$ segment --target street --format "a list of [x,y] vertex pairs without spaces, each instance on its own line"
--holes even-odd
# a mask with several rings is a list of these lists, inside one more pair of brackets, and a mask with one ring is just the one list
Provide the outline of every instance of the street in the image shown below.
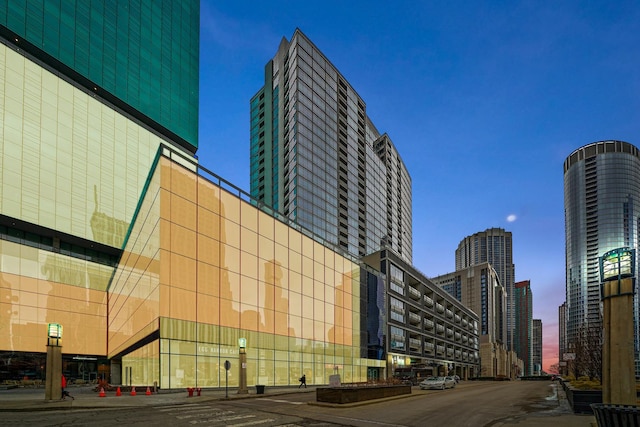
[[202,425],[223,426],[309,426],[401,426],[408,427],[429,425],[466,426],[487,426],[499,421],[514,419],[526,413],[541,417],[541,424],[546,424],[559,411],[555,391],[555,384],[546,381],[478,382],[460,382],[455,389],[422,391],[415,387],[411,396],[367,405],[350,407],[328,407],[315,404],[315,393],[301,393],[234,400],[214,400],[205,402],[174,405],[169,401],[163,406],[129,408],[82,409],[28,412],[3,412],[0,418],[0,425],[20,426],[25,425],[51,426],[70,425],[112,426],[123,425],[153,425],[190,426]]

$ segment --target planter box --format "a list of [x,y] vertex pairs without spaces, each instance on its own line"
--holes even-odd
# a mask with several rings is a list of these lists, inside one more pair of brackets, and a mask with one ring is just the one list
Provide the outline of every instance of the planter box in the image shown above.
[[602,403],[602,390],[578,390],[570,387],[567,382],[562,382],[565,393],[574,413],[589,414],[594,414],[590,404]]
[[319,402],[334,403],[341,404],[358,402],[395,396],[407,394],[411,394],[411,385],[392,385],[386,386],[342,387],[316,388],[316,400]]

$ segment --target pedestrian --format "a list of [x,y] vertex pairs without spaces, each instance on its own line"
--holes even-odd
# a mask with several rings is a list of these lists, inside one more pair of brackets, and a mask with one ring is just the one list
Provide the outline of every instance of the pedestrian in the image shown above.
[[65,375],[64,377],[64,373],[61,377],[61,387],[62,391],[61,400],[66,400],[66,397],[70,397],[73,401],[74,400],[76,399],[72,396],[70,394],[66,389],[67,385],[67,381]]
[[306,386],[306,377],[304,373],[299,379],[300,384],[299,387],[300,389],[304,384],[304,388],[308,388]]

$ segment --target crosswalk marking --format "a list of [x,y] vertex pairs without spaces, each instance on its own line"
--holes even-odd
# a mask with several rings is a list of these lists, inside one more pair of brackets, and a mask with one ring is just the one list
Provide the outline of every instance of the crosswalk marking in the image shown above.
[[281,403],[286,403],[296,405],[300,405],[305,403],[303,402],[289,401],[285,400],[277,399],[264,398],[261,400],[270,401]]
[[271,422],[275,421],[272,419],[265,419],[263,420],[258,420],[251,422],[244,423],[238,424],[233,424],[228,427],[243,427],[245,426],[256,425]]

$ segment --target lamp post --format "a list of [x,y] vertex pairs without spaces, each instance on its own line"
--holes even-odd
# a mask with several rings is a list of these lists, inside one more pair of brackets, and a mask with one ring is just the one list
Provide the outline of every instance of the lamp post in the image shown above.
[[603,372],[603,404],[636,405],[636,389],[635,384],[633,312],[635,261],[635,250],[627,248],[619,248],[605,253],[600,259],[601,287],[601,296],[603,304],[603,358],[602,362]]
[[47,351],[46,370],[45,393],[45,400],[59,400],[62,396],[61,384],[62,366],[62,344],[62,325],[55,323],[49,323],[47,333]]
[[248,394],[247,384],[246,361],[246,338],[239,338],[239,388],[237,394]]

